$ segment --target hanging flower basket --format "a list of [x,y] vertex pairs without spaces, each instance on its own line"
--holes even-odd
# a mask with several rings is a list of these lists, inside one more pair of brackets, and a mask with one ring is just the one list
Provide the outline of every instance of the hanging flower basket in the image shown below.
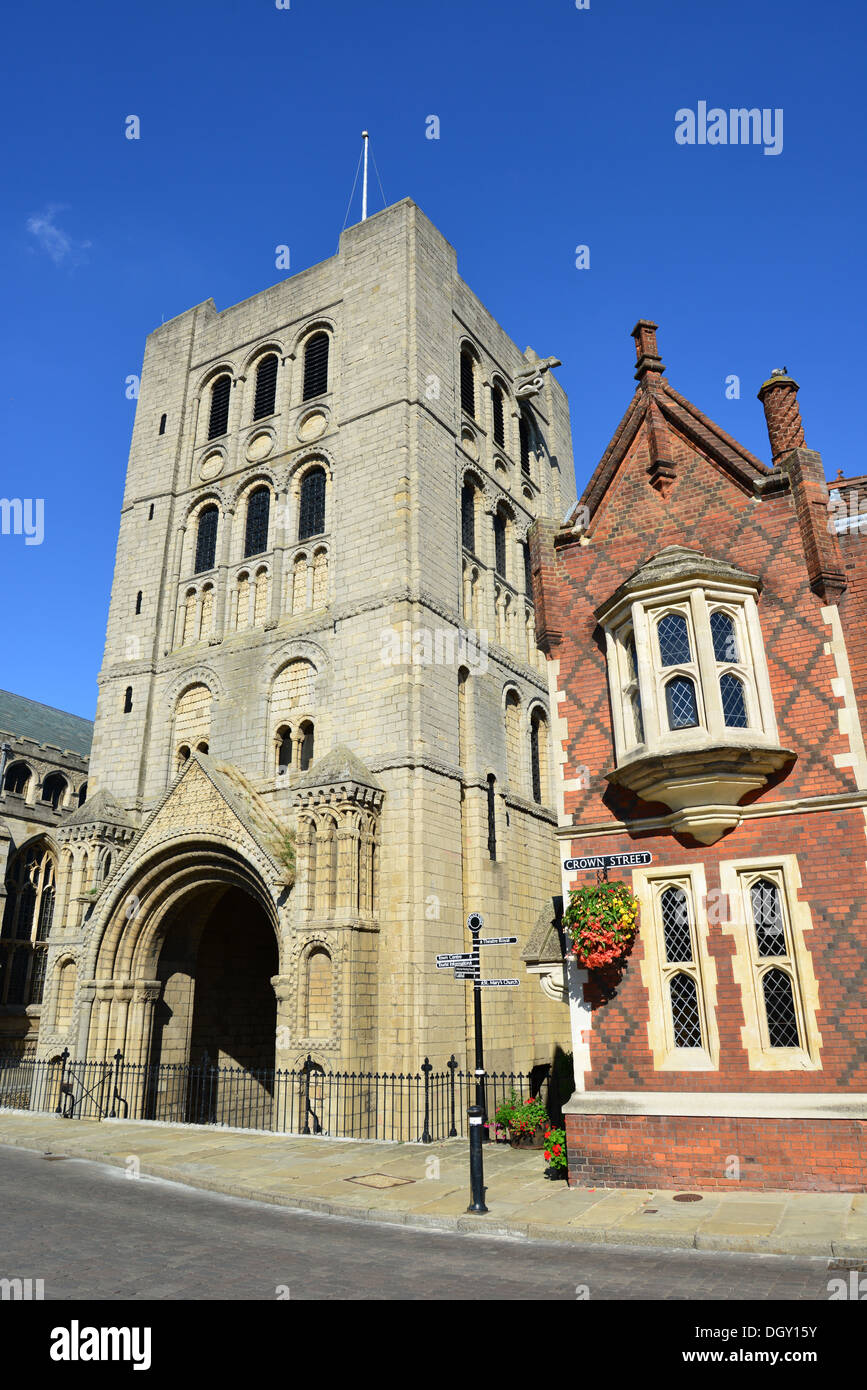
[[580,966],[590,969],[599,969],[618,963],[628,954],[637,932],[638,902],[626,884],[618,881],[600,883],[572,891],[570,895],[570,904],[564,915],[564,925],[572,942],[571,951]]

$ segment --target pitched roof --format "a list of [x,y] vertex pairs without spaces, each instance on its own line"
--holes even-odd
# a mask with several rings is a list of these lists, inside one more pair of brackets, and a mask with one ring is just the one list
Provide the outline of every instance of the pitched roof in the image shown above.
[[340,783],[354,783],[377,790],[383,790],[382,785],[352,750],[345,745],[337,745],[318,761],[294,783],[293,790],[309,787],[314,788]]
[[109,791],[99,789],[80,806],[63,822],[64,828],[71,825],[81,825],[97,823],[130,827],[134,826],[134,822]]
[[664,369],[658,358],[653,358],[659,366],[650,371],[639,369],[640,384],[592,476],[566,519],[565,525],[572,526],[585,507],[592,518],[639,432],[644,431],[649,435],[651,457],[655,459],[665,447],[667,430],[671,429],[707,455],[727,474],[751,492],[764,480],[779,478],[780,471],[767,466],[671,386],[661,373]]
[[93,721],[0,689],[0,731],[14,737],[31,739],[39,743],[46,743],[86,757],[90,754],[93,732]]

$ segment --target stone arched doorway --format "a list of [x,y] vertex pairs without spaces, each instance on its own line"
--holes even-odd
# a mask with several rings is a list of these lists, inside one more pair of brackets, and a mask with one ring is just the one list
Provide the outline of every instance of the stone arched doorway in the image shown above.
[[201,1063],[252,1070],[272,1069],[275,1065],[276,1001],[271,979],[278,971],[278,951],[274,931],[261,906],[238,886],[216,884],[187,895],[172,911],[166,923],[156,974],[162,985],[161,996],[155,1007],[150,1059],[153,1064]]

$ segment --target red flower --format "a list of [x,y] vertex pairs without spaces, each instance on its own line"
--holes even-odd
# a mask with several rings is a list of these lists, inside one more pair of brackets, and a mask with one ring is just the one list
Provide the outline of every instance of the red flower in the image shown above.
[[553,1146],[553,1153],[558,1156],[561,1152],[561,1145],[558,1143]]
[[544,1157],[546,1161],[550,1161],[552,1155],[549,1150],[544,1150]]

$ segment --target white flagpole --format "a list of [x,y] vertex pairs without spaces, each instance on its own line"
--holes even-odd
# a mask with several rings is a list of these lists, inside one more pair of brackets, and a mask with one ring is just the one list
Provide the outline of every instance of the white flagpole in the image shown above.
[[367,197],[368,175],[368,142],[369,136],[367,131],[363,131],[362,136],[364,143],[363,149],[364,153],[363,184],[362,213],[362,223],[367,217]]

